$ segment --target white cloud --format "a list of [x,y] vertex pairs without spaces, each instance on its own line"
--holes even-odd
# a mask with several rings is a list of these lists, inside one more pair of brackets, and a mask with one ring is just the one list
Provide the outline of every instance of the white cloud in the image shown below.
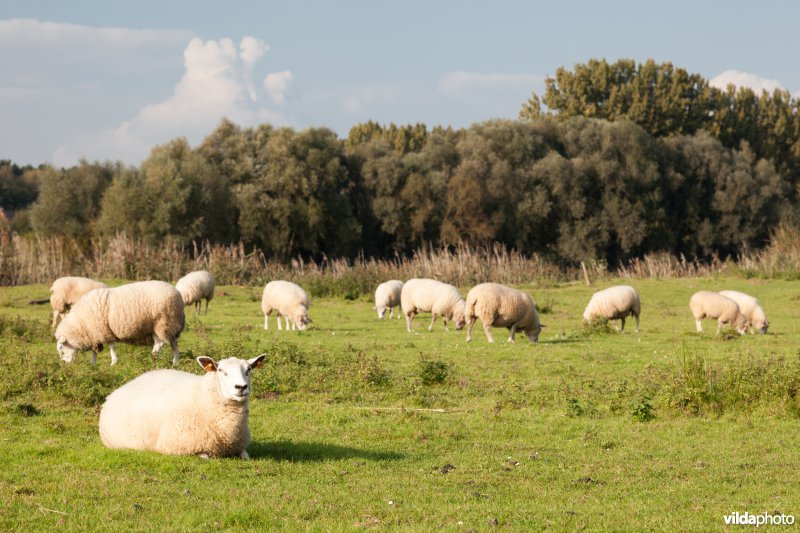
[[52,160],[55,150],[67,140],[108,128],[130,116],[135,110],[171,88],[181,64],[180,53],[192,36],[191,32],[171,30],[138,30],[123,28],[100,28],[27,19],[0,20],[0,82],[0,141],[2,156],[21,164],[38,164]]
[[264,86],[273,102],[284,105],[286,93],[293,78],[293,74],[289,71],[282,71],[268,74],[264,81]]
[[[117,127],[97,135],[86,136],[59,148],[55,156],[55,163],[59,165],[72,165],[79,157],[119,159],[135,163],[145,157],[149,148],[180,136],[185,137],[194,144],[210,133],[223,117],[243,126],[253,126],[265,121],[284,126],[289,122],[285,116],[260,103],[252,77],[255,65],[269,48],[265,42],[251,37],[244,37],[238,47],[229,39],[203,41],[197,38],[192,39],[184,51],[184,72],[174,89],[171,97],[160,102],[144,106],[134,116]],[[278,79],[291,80],[291,71],[279,73]],[[279,95],[284,98],[285,85]]]
[[770,93],[777,89],[784,90],[780,83],[776,80],[764,78],[755,74],[743,72],[735,70],[726,70],[709,81],[709,84],[714,87],[725,90],[729,84],[734,84],[737,88],[746,87],[751,89],[758,94],[765,90]]

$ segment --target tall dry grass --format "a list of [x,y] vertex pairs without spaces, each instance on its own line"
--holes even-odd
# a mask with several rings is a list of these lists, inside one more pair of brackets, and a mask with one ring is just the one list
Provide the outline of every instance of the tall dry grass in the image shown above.
[[[48,283],[62,275],[81,275],[102,279],[160,279],[174,282],[187,272],[200,269],[211,270],[220,284],[257,285],[272,279],[289,279],[303,284],[316,296],[335,295],[351,298],[370,293],[377,284],[388,279],[436,278],[464,288],[486,281],[514,284],[548,285],[560,282],[585,279],[581,268],[557,266],[536,255],[527,256],[499,245],[488,248],[479,248],[462,245],[452,248],[421,247],[410,256],[397,255],[388,259],[358,257],[352,260],[343,258],[314,261],[296,258],[287,263],[266,257],[260,250],[250,250],[242,243],[230,245],[199,243],[184,247],[169,239],[156,246],[120,234],[105,241],[95,241],[86,247],[73,240],[62,238],[27,238],[6,234],[0,236],[0,285],[16,285],[32,283]],[[648,254],[611,269],[602,261],[586,261],[586,275],[592,282],[617,277],[635,279],[708,276],[718,274],[800,278],[800,229],[786,226],[776,229],[768,246],[755,253],[745,253],[736,260],[721,261],[716,256],[706,262],[660,253]]]

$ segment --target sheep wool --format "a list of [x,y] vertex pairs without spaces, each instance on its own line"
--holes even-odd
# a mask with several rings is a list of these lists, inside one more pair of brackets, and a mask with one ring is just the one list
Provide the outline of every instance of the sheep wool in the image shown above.
[[733,300],[716,292],[706,290],[702,290],[693,294],[690,299],[689,306],[696,323],[696,328],[698,333],[702,332],[702,318],[713,318],[718,320],[718,325],[717,332],[719,332],[722,326],[727,324],[736,328],[739,334],[745,334],[747,326],[747,319],[740,311],[738,304]]
[[636,324],[635,331],[639,333],[639,323],[641,306],[638,292],[632,287],[627,285],[611,286],[593,294],[583,314],[584,321],[589,322],[598,319],[612,320],[617,319],[621,320],[620,331],[624,331],[626,317],[631,315],[635,318]]
[[170,343],[173,355],[173,365],[177,365],[179,359],[178,338],[184,326],[184,308],[182,296],[172,285],[161,281],[143,281],[112,288],[101,288],[89,292],[74,305],[70,314],[65,317],[56,330],[55,335],[62,360],[70,363],[78,350],[92,350],[95,364],[97,353],[104,344],[109,344],[112,365],[117,359],[114,343],[119,342],[138,344],[153,342],[153,354],[157,353],[165,343]]
[[176,283],[175,287],[182,294],[184,305],[187,306],[194,304],[196,315],[199,315],[202,300],[205,299],[205,314],[207,315],[209,301],[214,298],[215,284],[215,280],[212,274],[207,271],[195,271],[185,275]]
[[448,320],[455,321],[457,330],[462,329],[465,324],[464,311],[466,302],[455,287],[437,280],[422,278],[413,278],[404,283],[401,292],[401,307],[406,319],[408,332],[412,332],[412,323],[414,316],[420,312],[430,312],[433,316],[428,330],[432,331],[434,323],[438,315],[442,317],[445,329],[448,329],[447,324]]
[[[375,291],[375,308],[377,311],[378,319],[382,319],[388,309],[390,313],[390,317],[394,319],[394,308],[400,306],[401,293],[403,285],[402,281],[396,280],[391,280],[380,284]],[[398,311],[397,318],[399,319],[401,314]]]
[[523,332],[532,343],[538,342],[538,337],[543,327],[531,296],[516,289],[496,283],[482,283],[472,288],[467,295],[465,315],[468,328],[466,342],[472,342],[472,330],[477,318],[481,319],[488,342],[494,342],[491,332],[492,327],[507,327],[510,332],[508,342],[515,342],[515,334],[518,330]]
[[756,329],[759,333],[763,334],[767,333],[769,323],[758,299],[745,293],[731,290],[725,290],[718,293],[733,300],[739,305],[740,311],[746,318],[748,322],[748,327]]
[[50,287],[50,303],[54,313],[51,327],[55,328],[59,319],[63,319],[66,314],[74,303],[82,296],[88,292],[97,288],[104,288],[108,286],[104,283],[83,277],[71,276],[57,278]]
[[262,310],[264,314],[264,329],[268,331],[268,318],[274,309],[278,314],[277,320],[278,330],[281,330],[281,315],[285,319],[287,331],[291,318],[292,329],[305,330],[308,324],[312,322],[308,315],[308,310],[310,306],[310,297],[301,287],[294,283],[282,280],[270,281],[265,285],[262,296]]
[[204,376],[170,369],[155,370],[145,373],[112,392],[102,407],[99,419],[99,433],[104,446],[114,449],[148,450],[171,455],[200,455],[208,457],[249,457],[246,449],[250,442],[249,421],[250,371],[262,365],[265,354],[248,360],[229,358],[216,362],[208,356],[196,359],[205,372]]

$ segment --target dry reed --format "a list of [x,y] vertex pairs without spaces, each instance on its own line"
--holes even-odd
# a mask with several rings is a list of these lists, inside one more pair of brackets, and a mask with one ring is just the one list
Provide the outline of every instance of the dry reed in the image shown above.
[[[175,281],[188,271],[203,269],[211,271],[220,284],[258,285],[272,279],[290,279],[309,286],[312,294],[354,297],[370,293],[380,281],[418,277],[436,278],[464,288],[486,280],[517,285],[532,284],[540,286],[581,279],[582,273],[578,267],[556,265],[535,254],[528,256],[498,244],[488,248],[464,246],[435,248],[431,246],[418,249],[410,256],[396,255],[388,259],[367,258],[361,255],[353,259],[323,257],[318,262],[298,257],[287,263],[266,257],[259,249],[250,250],[242,243],[226,245],[204,242],[185,247],[169,239],[156,246],[120,234],[104,241],[94,241],[86,248],[73,240],[62,238],[24,238],[17,235],[4,235],[0,242],[0,285],[47,283],[63,275],[83,275],[95,278],[132,280],[155,279]],[[630,279],[692,277],[725,274],[772,277],[800,277],[800,229],[780,226],[773,234],[769,246],[756,253],[744,253],[736,260],[721,261],[717,256],[706,262],[666,253],[653,253],[632,259],[612,271],[601,261],[586,261],[589,278],[594,281],[617,277]]]

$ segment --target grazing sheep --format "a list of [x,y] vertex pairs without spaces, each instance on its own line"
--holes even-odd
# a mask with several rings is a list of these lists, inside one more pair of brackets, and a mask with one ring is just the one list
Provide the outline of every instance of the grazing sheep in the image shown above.
[[287,332],[289,330],[290,318],[293,329],[305,330],[308,324],[312,322],[308,315],[308,310],[310,306],[310,299],[306,291],[294,283],[288,281],[278,280],[267,283],[264,288],[262,296],[262,310],[265,316],[263,329],[268,330],[268,319],[273,309],[278,312],[277,322],[279,331],[281,328],[281,316],[285,318]]
[[[401,293],[403,286],[402,281],[396,280],[390,280],[379,285],[375,292],[375,307],[379,319],[383,318],[387,309],[389,309],[390,317],[394,319],[394,308],[400,306]],[[398,320],[402,315],[398,311],[397,316]]]
[[698,333],[702,332],[702,326],[701,322],[703,318],[713,318],[718,319],[718,325],[717,332],[718,334],[723,324],[729,324],[735,327],[739,334],[745,334],[747,326],[747,319],[740,311],[738,304],[733,300],[716,292],[701,290],[692,295],[689,304],[690,309],[696,321],[696,327]]
[[153,342],[153,356],[157,353],[165,343],[170,343],[173,355],[173,365],[177,366],[179,359],[178,338],[184,326],[184,307],[181,295],[172,285],[161,281],[144,281],[113,288],[100,288],[86,294],[74,305],[70,314],[65,317],[56,330],[57,347],[62,360],[70,363],[78,350],[92,350],[92,364],[96,363],[97,355],[104,344],[109,344],[112,365],[118,362],[114,343],[119,342],[138,344]]
[[205,299],[205,313],[207,316],[208,306],[211,299],[213,299],[215,288],[215,280],[211,273],[207,271],[194,271],[182,277],[175,285],[176,289],[182,294],[184,306],[195,305],[196,315],[199,315],[202,300]]
[[538,336],[544,326],[540,323],[533,299],[527,294],[513,288],[494,283],[482,283],[472,288],[467,295],[465,315],[468,328],[466,342],[472,341],[472,330],[477,318],[481,319],[488,342],[494,342],[491,332],[491,327],[507,327],[510,332],[508,342],[515,342],[515,334],[517,330],[522,331],[532,343],[538,342]]
[[71,307],[81,296],[94,289],[107,287],[106,284],[85,277],[70,276],[58,278],[54,281],[50,288],[50,302],[51,306],[54,311],[52,325],[51,327],[55,328],[59,319],[63,319],[65,315]]
[[769,325],[765,314],[759,302],[756,298],[741,292],[730,290],[725,290],[718,293],[733,300],[739,305],[740,311],[747,319],[748,323],[748,327],[756,329],[759,333],[764,334],[767,332]]
[[262,365],[265,354],[248,360],[229,358],[216,362],[209,357],[198,357],[197,361],[206,372],[203,376],[171,369],[150,371],[121,386],[109,395],[100,412],[99,431],[102,442],[107,448],[145,450],[174,455],[200,455],[206,457],[234,457],[249,458],[246,449],[250,442],[248,423],[251,370]]
[[636,323],[635,331],[639,333],[640,301],[638,293],[633,287],[625,285],[618,285],[594,293],[583,314],[583,318],[587,323],[597,319],[613,320],[620,319],[620,332],[624,331],[626,317],[630,314],[634,316]]
[[432,320],[427,330],[431,331],[437,316],[442,316],[445,329],[450,329],[446,326],[448,320],[455,321],[457,330],[462,329],[465,324],[464,312],[465,302],[463,298],[454,286],[433,279],[419,278],[407,280],[401,289],[401,307],[407,321],[407,331],[411,332],[413,317],[420,312],[431,312]]

